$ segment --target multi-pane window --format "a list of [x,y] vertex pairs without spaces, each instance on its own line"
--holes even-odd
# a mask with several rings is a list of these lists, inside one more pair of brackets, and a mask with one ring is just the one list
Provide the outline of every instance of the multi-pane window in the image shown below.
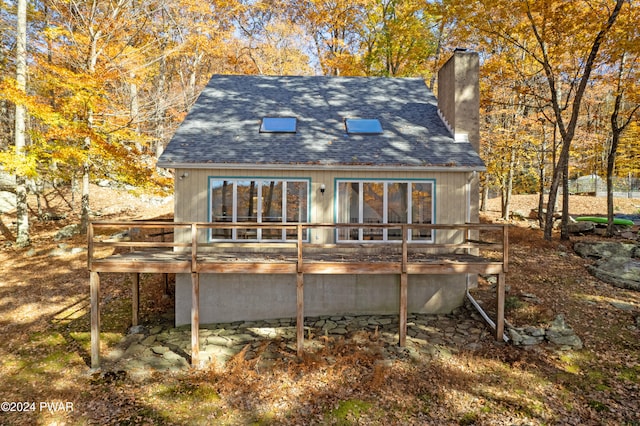
[[[385,228],[367,227],[366,224],[431,224],[434,216],[433,189],[433,181],[361,181],[339,180],[337,184],[337,223],[351,223],[365,225],[351,228],[341,228],[338,232],[337,241],[393,241],[402,239],[401,228]],[[431,231],[427,229],[411,228],[409,235],[410,241],[421,241],[428,242],[432,241]]]
[[[305,180],[281,180],[265,178],[257,179],[230,179],[210,178],[210,220],[215,223],[234,222],[269,223],[287,223],[308,222],[309,181]],[[264,241],[278,241],[293,240],[297,238],[295,230],[278,229],[277,228],[213,228],[210,235],[212,240],[241,240]],[[306,231],[302,238],[307,240]]]

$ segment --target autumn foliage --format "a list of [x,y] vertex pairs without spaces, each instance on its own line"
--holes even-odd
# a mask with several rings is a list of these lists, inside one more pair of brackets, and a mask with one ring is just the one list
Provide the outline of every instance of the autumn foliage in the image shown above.
[[[467,47],[481,54],[482,154],[489,170],[483,180],[487,189],[499,190],[503,196],[503,215],[508,216],[510,192],[546,192],[555,174],[566,179],[593,173],[606,177],[608,158],[615,154],[615,166],[611,173],[623,184],[637,185],[640,159],[637,146],[639,91],[638,4],[630,1],[455,0],[424,2],[413,0],[292,0],[220,0],[208,3],[191,0],[157,0],[142,2],[92,0],[88,2],[48,0],[28,3],[27,37],[28,77],[25,91],[16,85],[16,6],[10,2],[0,3],[0,117],[0,170],[39,183],[64,185],[105,179],[137,186],[168,188],[168,172],[154,168],[156,159],[212,74],[223,73],[295,75],[314,74],[353,76],[420,76],[433,89],[436,71],[455,47]],[[18,156],[14,146],[14,106],[24,105],[28,113],[26,150]],[[620,130],[619,143],[612,144],[612,113]],[[566,149],[568,165],[558,163]]]

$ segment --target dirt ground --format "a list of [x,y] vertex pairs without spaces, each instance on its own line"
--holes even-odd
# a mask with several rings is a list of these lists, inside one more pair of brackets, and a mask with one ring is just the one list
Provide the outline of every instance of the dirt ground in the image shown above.
[[[571,216],[602,216],[606,215],[607,211],[606,197],[600,197],[572,195],[569,200],[569,212]],[[537,211],[539,194],[526,194],[524,195],[514,195],[510,204],[510,210],[513,212],[518,212],[526,216],[534,209]],[[640,214],[640,199],[622,198],[614,198],[614,214]],[[486,217],[495,218],[499,217],[501,208],[500,207],[501,199],[499,197],[488,200]],[[562,202],[562,197],[560,196],[557,201],[557,206],[556,210],[561,210]]]
[[[640,413],[637,406],[640,395],[640,294],[610,286],[592,277],[585,268],[589,261],[579,258],[572,250],[573,241],[592,237],[575,237],[570,241],[543,241],[542,232],[526,221],[515,221],[510,231],[510,271],[507,275],[507,320],[516,326],[547,324],[560,313],[583,341],[584,350],[562,351],[546,344],[525,348],[490,341],[476,351],[458,352],[436,359],[410,359],[388,363],[377,358],[375,352],[351,341],[336,342],[332,352],[292,362],[276,362],[269,372],[239,357],[221,371],[216,369],[158,376],[144,383],[89,372],[88,276],[85,251],[73,252],[69,249],[86,247],[85,236],[54,242],[53,237],[60,228],[77,221],[77,204],[67,192],[53,192],[43,202],[44,210],[67,216],[57,221],[32,221],[32,246],[21,250],[0,235],[0,334],[4,338],[0,350],[0,401],[12,403],[0,410],[0,424],[263,424],[380,424],[415,425],[424,424],[499,425],[513,424],[640,425]],[[93,187],[91,206],[96,219],[149,219],[172,215],[172,199],[134,195],[126,191]],[[102,279],[104,345],[113,346],[126,332],[130,319],[129,289],[115,273]],[[160,279],[147,278],[142,290],[142,317],[162,316],[172,305],[162,295]],[[605,198],[571,196],[569,209],[573,215],[605,215]],[[513,196],[512,211],[528,212],[537,206],[537,195]],[[616,213],[638,214],[640,200],[615,199]],[[488,222],[499,218],[499,199],[493,199],[483,216]],[[478,291],[481,296],[490,294],[490,285],[481,281]],[[13,217],[4,214],[0,219],[10,228]],[[62,254],[51,255],[58,248]]]

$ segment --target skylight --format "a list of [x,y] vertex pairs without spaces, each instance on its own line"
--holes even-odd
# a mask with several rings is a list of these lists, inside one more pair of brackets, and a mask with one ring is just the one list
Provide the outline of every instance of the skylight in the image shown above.
[[345,124],[347,133],[352,134],[381,134],[383,131],[380,121],[377,119],[345,119]]
[[263,117],[260,128],[260,133],[296,133],[297,121],[295,117]]

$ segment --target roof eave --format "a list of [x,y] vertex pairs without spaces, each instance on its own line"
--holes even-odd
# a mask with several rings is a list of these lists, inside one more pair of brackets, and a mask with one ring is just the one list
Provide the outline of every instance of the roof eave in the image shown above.
[[390,171],[450,172],[482,172],[486,171],[486,167],[469,165],[465,166],[453,165],[422,165],[418,166],[406,165],[359,165],[337,164],[248,164],[226,163],[184,163],[160,162],[156,165],[161,168],[174,169],[235,169],[250,168],[254,170],[318,170],[357,171],[375,171],[379,170]]

